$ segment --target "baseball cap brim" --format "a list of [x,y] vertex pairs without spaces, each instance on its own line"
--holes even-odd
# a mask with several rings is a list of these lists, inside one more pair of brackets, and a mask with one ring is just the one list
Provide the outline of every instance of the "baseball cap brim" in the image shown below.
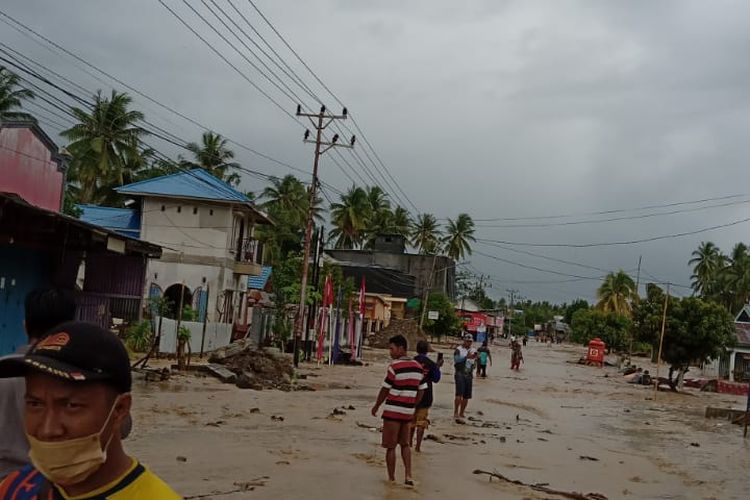
[[98,373],[81,369],[61,361],[49,357],[32,354],[25,355],[11,355],[0,358],[0,378],[24,377],[29,371],[34,371],[65,380],[74,382],[101,381],[109,379],[109,375],[105,373]]

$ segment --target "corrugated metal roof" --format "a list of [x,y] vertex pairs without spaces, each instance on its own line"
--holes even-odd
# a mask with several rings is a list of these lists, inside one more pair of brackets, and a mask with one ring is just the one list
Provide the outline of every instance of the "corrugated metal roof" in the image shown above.
[[202,169],[193,169],[193,170],[181,172],[152,179],[141,181],[116,188],[117,193],[132,195],[145,195],[166,196],[201,199],[216,201],[224,201],[244,203],[251,203],[251,200],[228,184]]
[[250,276],[248,280],[248,288],[250,289],[261,290],[265,289],[267,283],[272,273],[272,266],[263,266],[262,269],[261,275],[257,276]]
[[124,235],[136,238],[140,238],[140,219],[139,212],[132,209],[108,207],[84,204],[77,206],[82,212],[80,220],[111,230]]

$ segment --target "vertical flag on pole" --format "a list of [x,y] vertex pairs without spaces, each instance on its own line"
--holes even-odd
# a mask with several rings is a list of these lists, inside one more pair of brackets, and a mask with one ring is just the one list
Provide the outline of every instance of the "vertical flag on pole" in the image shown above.
[[322,362],[324,354],[324,345],[327,331],[329,326],[328,315],[331,306],[333,302],[333,286],[331,277],[329,274],[326,278],[324,286],[323,295],[321,321],[318,338],[317,355],[317,359],[318,363]]
[[351,296],[348,302],[348,312],[347,331],[348,345],[350,349],[351,354],[350,358],[353,362],[355,354],[355,331],[354,320],[353,301]]
[[366,299],[365,295],[366,285],[365,276],[363,275],[362,277],[359,295],[359,309],[360,327],[355,339],[355,347],[353,353],[353,358],[358,360],[361,356],[360,346],[364,336],[364,320]]

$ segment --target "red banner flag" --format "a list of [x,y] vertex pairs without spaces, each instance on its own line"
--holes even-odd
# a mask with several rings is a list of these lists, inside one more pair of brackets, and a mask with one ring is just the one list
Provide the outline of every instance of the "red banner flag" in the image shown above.
[[365,293],[366,286],[365,277],[363,276],[362,278],[360,291],[359,296],[359,312],[363,317],[365,313]]

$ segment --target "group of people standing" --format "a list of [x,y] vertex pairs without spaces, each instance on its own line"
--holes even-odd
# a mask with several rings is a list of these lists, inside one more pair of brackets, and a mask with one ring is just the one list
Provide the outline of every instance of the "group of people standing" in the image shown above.
[[[373,416],[377,416],[382,406],[382,447],[386,449],[386,463],[389,482],[395,482],[396,448],[400,447],[401,455],[405,471],[405,485],[413,486],[411,467],[411,446],[416,436],[416,452],[420,453],[425,431],[430,426],[429,410],[434,400],[433,385],[441,380],[441,371],[444,361],[442,353],[438,353],[436,362],[429,358],[430,344],[426,341],[417,342],[415,358],[408,357],[408,342],[401,334],[389,338],[389,353],[392,360],[388,367],[386,376],[371,412]],[[478,377],[487,378],[487,365],[492,365],[492,355],[486,340],[478,350],[473,347],[474,338],[470,333],[464,333],[461,344],[455,348],[453,355],[455,390],[453,419],[456,423],[465,424],[465,412],[473,393],[473,380],[475,369]],[[518,370],[523,359],[520,343],[514,337],[511,342],[511,368]]]

